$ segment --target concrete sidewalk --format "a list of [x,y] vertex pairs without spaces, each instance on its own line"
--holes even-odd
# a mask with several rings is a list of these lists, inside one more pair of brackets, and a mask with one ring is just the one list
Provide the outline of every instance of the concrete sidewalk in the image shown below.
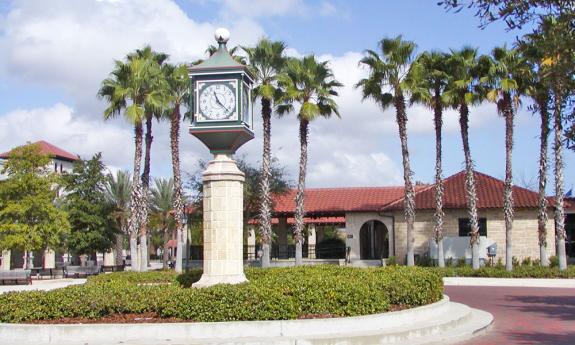
[[18,291],[29,291],[40,290],[47,291],[65,287],[72,285],[84,284],[86,281],[86,279],[53,279],[49,280],[33,280],[31,285],[0,285],[0,295],[7,292]]
[[487,278],[465,277],[445,277],[443,280],[445,286],[477,286],[522,287],[554,288],[575,288],[575,279],[550,279],[528,278]]

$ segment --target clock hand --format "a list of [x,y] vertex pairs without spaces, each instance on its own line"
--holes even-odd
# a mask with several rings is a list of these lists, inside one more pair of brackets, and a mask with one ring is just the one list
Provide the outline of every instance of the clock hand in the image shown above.
[[215,98],[216,98],[216,102],[222,107],[223,107],[226,112],[229,112],[229,110],[220,100],[217,93],[214,92]]

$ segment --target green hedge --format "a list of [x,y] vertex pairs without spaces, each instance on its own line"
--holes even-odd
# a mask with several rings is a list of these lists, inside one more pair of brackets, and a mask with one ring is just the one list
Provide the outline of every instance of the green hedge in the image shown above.
[[482,267],[477,270],[473,270],[471,266],[438,268],[439,267],[431,268],[443,277],[481,277],[504,278],[575,278],[575,266],[570,266],[565,270],[561,271],[556,267],[547,267],[522,265],[520,266],[514,267],[512,271],[506,271],[504,267]]
[[261,269],[246,269],[246,275],[251,282],[237,285],[222,285],[201,289],[185,288],[200,277],[201,271],[194,271],[178,276],[170,272],[158,272],[136,273],[126,272],[109,274],[91,278],[87,284],[46,292],[23,292],[0,295],[0,322],[24,322],[41,319],[82,318],[95,318],[118,313],[155,313],[161,317],[197,321],[270,320],[293,319],[317,315],[352,316],[384,312],[395,306],[414,307],[438,301],[442,297],[443,286],[440,275],[433,271],[415,267],[395,267],[364,269],[329,266],[313,266],[309,267]]

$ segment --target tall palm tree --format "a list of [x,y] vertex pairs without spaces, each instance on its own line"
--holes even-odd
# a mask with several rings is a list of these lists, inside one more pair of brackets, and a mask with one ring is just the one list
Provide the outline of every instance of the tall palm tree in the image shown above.
[[498,113],[504,117],[505,121],[505,150],[506,156],[504,194],[504,203],[503,207],[506,233],[506,270],[510,271],[513,269],[512,240],[512,232],[514,211],[512,190],[513,186],[512,159],[514,119],[516,111],[520,104],[521,97],[525,96],[528,90],[528,81],[530,69],[525,58],[515,49],[508,49],[504,46],[494,48],[488,63],[488,72],[480,81],[485,84],[487,90],[486,95],[487,99],[496,104]]
[[161,179],[155,178],[153,188],[151,189],[150,202],[150,208],[152,212],[152,216],[160,227],[161,232],[163,236],[163,255],[162,260],[164,269],[168,269],[169,250],[168,243],[171,237],[173,226],[175,222],[175,215],[173,211],[173,206],[175,202],[174,187],[174,181],[172,178],[166,179]]
[[567,260],[565,246],[566,233],[565,228],[563,165],[563,145],[564,141],[563,124],[563,111],[574,88],[573,76],[575,72],[575,48],[571,43],[575,42],[575,33],[572,26],[572,18],[568,16],[552,17],[542,17],[539,24],[534,32],[525,36],[525,43],[540,50],[537,57],[540,61],[539,71],[543,84],[548,86],[549,105],[553,111],[552,118],[554,136],[553,140],[555,196],[555,228],[556,250],[559,261],[559,267],[562,271],[567,268]]
[[[118,115],[123,111],[126,118],[134,127],[135,139],[135,145],[133,169],[133,176],[140,176],[141,167],[143,132],[142,122],[145,118],[145,92],[147,81],[149,61],[137,57],[127,62],[116,61],[114,69],[108,78],[103,81],[97,95],[108,102],[108,106],[104,112],[104,119],[108,120]],[[133,178],[130,200],[130,215],[127,226],[130,239],[131,266],[133,271],[139,271],[137,248],[137,241],[142,209],[146,207],[141,205],[142,195],[142,187],[140,178]]]
[[127,56],[128,61],[135,59],[142,59],[148,61],[148,68],[146,82],[144,86],[143,93],[144,98],[151,94],[154,94],[158,102],[147,102],[145,105],[145,141],[144,168],[141,176],[142,182],[142,200],[140,200],[141,209],[140,238],[140,271],[147,271],[148,267],[147,225],[148,209],[144,205],[148,204],[147,200],[149,193],[149,189],[151,161],[151,148],[153,139],[152,130],[153,117],[159,118],[166,99],[166,90],[167,86],[160,66],[167,60],[169,55],[155,51],[148,45],[142,49],[138,49]]
[[545,67],[542,64],[545,52],[540,45],[533,43],[528,39],[520,41],[518,46],[526,58],[531,67],[530,84],[530,90],[529,94],[532,99],[534,104],[532,107],[533,111],[539,113],[541,122],[540,127],[540,147],[538,177],[538,240],[540,251],[540,265],[544,267],[549,266],[549,261],[547,255],[547,241],[548,201],[546,195],[547,178],[548,168],[548,147],[550,115],[549,111],[550,93],[550,88],[544,74]]
[[[164,99],[163,93],[159,90],[150,86],[157,78],[158,74],[155,60],[134,54],[128,56],[125,62],[116,61],[115,69],[110,73],[110,77],[104,80],[98,93],[100,98],[105,98],[109,104],[104,113],[105,120],[119,115],[124,109],[124,114],[130,122],[134,124],[135,137],[134,176],[140,176],[141,167],[143,132],[143,122],[146,118],[147,109],[161,109]],[[130,217],[128,221],[128,230],[130,234],[130,242],[132,262],[137,263],[138,259],[136,253],[138,231],[142,225],[142,220],[147,219],[147,205],[145,201],[146,193],[144,193],[140,179],[133,179],[130,206]],[[132,265],[133,270],[140,270],[139,264]]]
[[178,273],[183,271],[183,255],[185,244],[187,240],[187,232],[185,228],[184,201],[180,165],[179,142],[181,114],[181,106],[189,97],[189,83],[188,70],[186,65],[177,65],[165,64],[163,67],[164,74],[168,85],[169,101],[164,117],[169,119],[170,123],[170,142],[172,159],[173,181],[173,207],[174,217],[176,224],[177,244],[175,269]]
[[366,66],[369,71],[369,76],[359,81],[355,86],[361,88],[363,99],[372,99],[384,110],[393,105],[396,112],[396,121],[398,125],[402,153],[404,177],[405,209],[405,217],[407,225],[407,266],[414,266],[414,237],[413,230],[415,214],[414,188],[412,180],[407,138],[407,121],[406,104],[404,92],[409,88],[406,78],[410,65],[413,60],[416,46],[414,42],[403,40],[401,36],[393,38],[384,38],[379,42],[380,54],[372,50],[366,50],[366,56],[360,60],[360,65]]
[[296,202],[294,236],[294,241],[296,245],[295,260],[296,265],[302,265],[302,248],[304,224],[304,214],[305,182],[307,166],[307,158],[309,127],[310,122],[319,117],[329,118],[334,114],[339,117],[338,107],[333,97],[339,95],[335,89],[344,85],[334,79],[333,72],[329,67],[327,61],[319,62],[312,54],[301,59],[289,59],[286,63],[284,70],[278,77],[278,81],[283,93],[282,101],[276,108],[279,115],[290,113],[295,110],[294,104],[298,104],[297,116],[299,123],[300,154],[298,183],[295,201]]
[[476,91],[478,71],[478,64],[477,49],[466,47],[458,51],[452,50],[448,61],[449,69],[450,79],[444,94],[445,102],[451,107],[459,111],[459,120],[465,160],[466,180],[466,190],[470,225],[471,229],[470,238],[470,244],[472,248],[472,265],[474,269],[479,269],[479,230],[477,210],[477,197],[472,158],[469,143],[469,106],[480,103],[481,95]]
[[272,203],[270,190],[271,168],[271,121],[272,105],[278,97],[277,77],[285,63],[284,52],[286,48],[286,43],[279,41],[271,41],[267,39],[261,39],[254,48],[244,48],[248,56],[250,69],[253,73],[255,77],[255,86],[253,90],[253,99],[261,98],[263,129],[263,140],[262,171],[260,183],[261,194],[261,198],[259,210],[260,226],[260,234],[263,254],[262,259],[262,267],[270,267],[270,247],[272,228],[271,222],[272,214]]
[[412,65],[407,78],[411,95],[411,103],[420,103],[432,109],[434,113],[434,121],[436,144],[435,181],[435,210],[434,217],[435,221],[434,230],[434,240],[436,241],[438,249],[438,267],[445,267],[445,261],[443,247],[443,220],[444,216],[443,205],[442,151],[442,138],[443,110],[445,106],[442,96],[449,79],[447,64],[447,54],[439,52],[433,51],[420,54]]
[[123,260],[122,256],[123,248],[124,235],[129,233],[127,229],[127,220],[129,216],[129,207],[131,183],[131,177],[128,171],[118,170],[115,176],[109,173],[107,177],[106,194],[108,199],[111,204],[114,205],[114,211],[113,216],[120,231],[116,236],[115,247],[116,256],[115,259],[115,264],[119,266],[123,265]]

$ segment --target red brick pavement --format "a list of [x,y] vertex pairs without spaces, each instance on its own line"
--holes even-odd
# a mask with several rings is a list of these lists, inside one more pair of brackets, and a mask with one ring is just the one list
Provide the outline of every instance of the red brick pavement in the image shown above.
[[445,286],[445,292],[452,301],[463,303],[475,308],[485,310],[493,314],[495,321],[488,332],[460,345],[512,344],[523,345],[532,344],[555,345],[575,345],[575,289],[511,287]]

